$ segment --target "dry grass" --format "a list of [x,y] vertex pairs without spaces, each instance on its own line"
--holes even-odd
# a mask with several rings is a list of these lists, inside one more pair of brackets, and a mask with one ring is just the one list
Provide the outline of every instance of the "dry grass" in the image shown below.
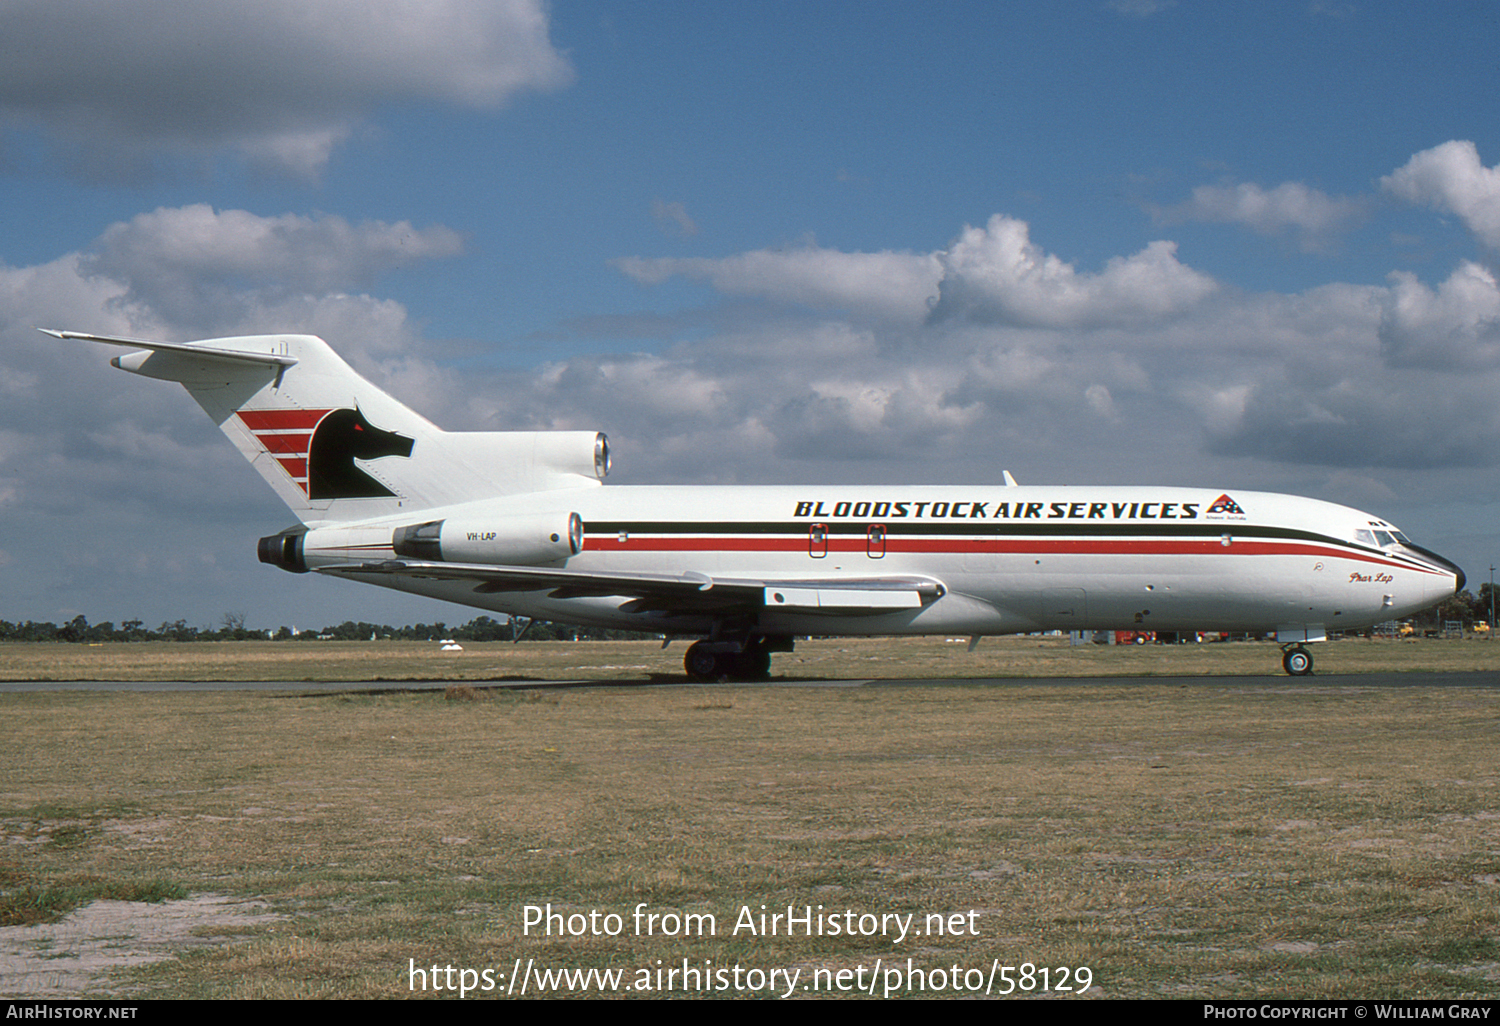
[[[1154,683],[834,688],[671,687],[515,692],[476,688],[486,701],[447,701],[442,691],[380,695],[76,693],[0,695],[11,745],[0,765],[0,816],[12,872],[33,879],[167,879],[191,891],[260,897],[288,918],[128,977],[148,995],[195,997],[408,997],[410,964],[510,972],[517,957],[544,966],[637,969],[680,964],[803,969],[888,965],[989,970],[992,961],[1090,967],[1096,995],[1112,997],[1288,996],[1312,998],[1493,996],[1500,987],[1500,783],[1494,760],[1500,689],[1374,688],[1271,679],[1173,686]],[[978,936],[910,939],[729,936],[738,909],[761,905],[881,913],[977,913]],[[652,910],[715,914],[717,937],[543,937],[523,935],[524,906],[628,915],[642,901]]]
[[[470,643],[459,653],[442,653],[434,643],[378,642],[217,642],[84,645],[54,644],[0,644],[0,680],[258,680],[293,681],[428,680],[456,681],[681,680],[684,642],[663,649],[658,641],[604,642]],[[1070,646],[1066,637],[985,638],[975,652],[967,652],[966,639],[887,638],[798,641],[795,653],[774,656],[773,674],[790,679],[830,679],[1141,676],[1164,675],[1280,675],[1280,654],[1275,643],[1224,643],[1166,646]],[[1500,670],[1500,645],[1478,640],[1382,640],[1350,639],[1314,646],[1318,674],[1404,671]]]

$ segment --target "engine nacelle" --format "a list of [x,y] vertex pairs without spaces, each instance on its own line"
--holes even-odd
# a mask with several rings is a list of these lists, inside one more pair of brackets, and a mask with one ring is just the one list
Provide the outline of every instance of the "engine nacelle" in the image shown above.
[[391,535],[390,544],[397,556],[417,560],[509,565],[534,565],[562,560],[581,551],[584,543],[584,527],[578,513],[548,513],[515,516],[471,517],[434,521],[398,528]]
[[416,560],[527,566],[556,562],[578,553],[584,545],[584,526],[577,512],[451,518],[393,528],[386,526],[361,526],[295,527],[258,541],[259,560],[297,574],[331,564],[404,558]]
[[331,526],[309,528],[301,527],[291,528],[278,535],[261,538],[258,545],[259,560],[295,573],[303,573],[320,566],[358,561],[380,561],[394,558],[390,527],[357,527]]
[[308,530],[298,525],[273,536],[262,537],[258,543],[258,557],[260,562],[274,565],[293,573],[306,573],[309,569],[303,556],[303,543]]

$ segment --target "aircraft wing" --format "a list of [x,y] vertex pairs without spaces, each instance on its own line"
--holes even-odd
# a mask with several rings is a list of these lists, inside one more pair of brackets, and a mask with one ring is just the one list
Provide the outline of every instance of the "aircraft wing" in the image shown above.
[[778,579],[716,578],[690,571],[682,574],[607,573],[531,567],[400,560],[371,563],[329,565],[316,568],[318,572],[339,576],[400,576],[435,580],[470,581],[478,593],[549,590],[551,598],[562,599],[595,596],[620,596],[632,599],[628,610],[694,613],[740,609],[782,608],[798,612],[837,615],[875,614],[923,606],[942,596],[947,589],[936,579],[920,576]]

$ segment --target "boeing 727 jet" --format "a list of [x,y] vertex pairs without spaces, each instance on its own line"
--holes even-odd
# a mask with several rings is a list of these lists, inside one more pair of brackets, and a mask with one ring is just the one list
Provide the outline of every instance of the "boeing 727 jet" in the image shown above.
[[110,362],[120,370],[181,383],[296,515],[299,523],[259,540],[259,560],[294,573],[318,572],[525,618],[698,638],[686,652],[685,669],[696,680],[766,677],[773,652],[791,652],[796,635],[994,635],[1060,630],[1277,632],[1287,673],[1303,676],[1314,667],[1305,643],[1427,609],[1464,588],[1463,571],[1374,515],[1310,498],[1221,488],[1020,486],[1012,483],[947,487],[845,486],[760,487],[602,486],[611,463],[606,435],[594,432],[447,432],[360,377],[321,339],[306,335],[261,335],[172,344],[49,330],[53,336],[127,347]]

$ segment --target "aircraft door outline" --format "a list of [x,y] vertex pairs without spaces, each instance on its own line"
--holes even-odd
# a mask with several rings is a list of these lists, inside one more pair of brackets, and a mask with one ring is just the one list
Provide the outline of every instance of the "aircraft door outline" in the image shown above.
[[816,523],[810,525],[808,537],[809,552],[810,558],[826,558],[828,547],[828,528],[826,524]]

